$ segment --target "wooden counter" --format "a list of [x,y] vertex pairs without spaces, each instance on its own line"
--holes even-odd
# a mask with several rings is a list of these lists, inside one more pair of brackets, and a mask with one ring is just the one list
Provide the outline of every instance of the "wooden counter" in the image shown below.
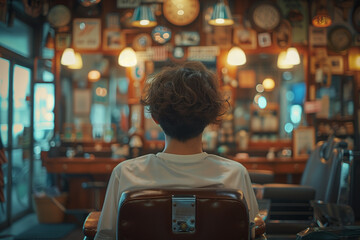
[[234,157],[228,157],[240,163],[249,170],[269,170],[274,172],[275,176],[275,182],[299,183],[302,174],[305,168],[307,162],[307,158],[296,159],[290,158],[276,158],[272,160],[269,160],[263,157],[238,158]]
[[55,180],[55,184],[59,187],[61,191],[68,191],[68,200],[66,206],[69,209],[94,209],[96,200],[95,199],[95,191],[98,191],[100,198],[100,204],[102,205],[106,190],[106,188],[100,189],[84,189],[81,185],[85,182],[103,182],[107,183],[113,168],[117,166],[121,162],[127,160],[124,158],[116,158],[94,157],[91,158],[77,157],[70,158],[66,157],[49,157],[47,152],[42,152],[41,154],[42,164],[46,169],[48,173],[54,174]]
[[[69,208],[93,208],[94,204],[94,190],[82,188],[82,183],[92,181],[99,181],[108,182],[112,170],[121,162],[127,160],[124,158],[117,158],[95,157],[91,158],[75,157],[71,158],[65,157],[48,157],[47,152],[42,152],[42,162],[48,173],[56,174],[57,178],[56,184],[58,184],[62,190],[69,192],[69,200],[67,206]],[[273,160],[268,160],[263,157],[252,157],[244,159],[241,159],[234,157],[227,157],[241,163],[248,169],[263,170],[270,170],[274,172],[275,176],[275,182],[282,183],[299,183],[307,161],[307,159],[277,158]],[[106,189],[100,189],[101,204],[103,201]]]
[[115,166],[117,166],[121,162],[125,160],[125,158],[109,158],[101,157],[91,158],[75,157],[71,158],[65,157],[48,157],[44,154],[42,154],[42,163],[49,173],[54,173],[77,174],[110,174]]

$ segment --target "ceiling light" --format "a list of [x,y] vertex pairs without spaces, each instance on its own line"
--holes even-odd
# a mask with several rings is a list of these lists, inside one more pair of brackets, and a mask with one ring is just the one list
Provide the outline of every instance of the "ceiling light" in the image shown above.
[[153,27],[157,25],[157,22],[155,18],[154,14],[152,10],[149,6],[143,5],[139,6],[134,10],[134,11],[132,19],[132,26],[139,27]]
[[209,21],[207,22],[211,25],[220,26],[229,26],[234,24],[230,10],[228,5],[225,4],[223,0],[222,0],[216,4],[213,11],[212,15]]
[[246,63],[246,56],[244,52],[241,48],[237,47],[232,47],[229,52],[227,58],[227,62],[229,65],[233,65],[237,66],[242,65]]
[[135,51],[130,47],[127,47],[123,49],[119,55],[118,62],[119,65],[125,67],[132,67],[136,65],[137,64],[137,60]]

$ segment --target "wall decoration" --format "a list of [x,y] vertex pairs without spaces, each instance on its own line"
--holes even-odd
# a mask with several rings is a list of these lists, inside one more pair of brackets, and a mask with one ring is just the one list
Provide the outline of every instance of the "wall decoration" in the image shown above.
[[257,1],[250,7],[249,11],[250,21],[254,29],[260,32],[263,31],[273,31],[280,23],[281,18],[281,14],[280,10],[276,4],[269,1]]
[[153,61],[166,61],[168,58],[168,48],[165,46],[152,46],[154,47],[149,47],[146,52],[149,53],[150,59]]
[[[200,9],[200,5],[199,0],[185,0],[177,1],[169,0],[165,0],[163,6],[163,14],[166,19],[171,23],[178,26],[184,26],[189,24],[193,22],[197,17],[199,13]],[[183,14],[179,14],[179,10],[181,13]]]
[[101,39],[101,23],[100,19],[94,18],[77,18],[79,19],[74,19],[73,24],[73,47],[76,49],[83,49],[94,50],[99,48],[100,47]]
[[116,3],[117,8],[134,8],[138,6],[139,6],[139,5],[141,1],[142,0],[118,0],[116,1],[117,5]]
[[311,152],[315,147],[315,131],[314,127],[299,127],[299,128],[293,130],[293,158],[295,159],[304,158],[308,158]]
[[186,59],[185,51],[183,47],[174,47],[172,53],[172,57],[176,60],[181,60],[181,61]]
[[232,27],[226,26],[213,26],[213,32],[206,35],[206,45],[211,45],[209,46],[215,45],[221,48],[230,48],[232,45],[232,38],[230,37],[228,37],[232,35]]
[[139,51],[145,51],[147,47],[151,46],[152,42],[151,36],[149,34],[145,33],[141,33],[141,34],[136,35],[133,41],[133,46],[134,50]]
[[55,37],[55,46],[56,50],[63,50],[71,45],[71,41],[70,34],[68,33],[57,33]]
[[342,74],[344,73],[343,58],[342,56],[328,56],[328,60],[330,65],[331,73],[334,74]]
[[327,42],[327,35],[326,37],[327,32],[326,28],[319,28],[311,26],[309,28],[309,41],[311,46],[326,46]]
[[106,16],[106,28],[113,29],[119,29],[120,27],[120,17],[118,13],[108,13]]
[[74,99],[73,104],[73,110],[75,115],[89,115],[91,106],[91,90],[89,89],[82,89],[76,88],[72,91],[74,91],[73,95]]
[[290,22],[284,19],[282,19],[278,28],[273,32],[274,42],[281,48],[289,48],[292,42],[292,28]]
[[280,8],[284,18],[290,22],[292,30],[292,43],[298,43],[307,44],[308,38],[308,29],[309,23],[308,18],[309,20],[308,13],[308,5],[307,1],[293,0],[278,0],[276,1]]
[[152,37],[154,41],[160,44],[163,44],[167,42],[171,39],[171,29],[164,26],[156,26],[152,31]]
[[271,37],[270,33],[264,32],[266,33],[259,33],[258,36],[258,43],[260,47],[266,47],[271,46]]
[[328,47],[332,50],[339,52],[343,51],[347,49],[351,46],[352,42],[352,35],[350,31],[347,27],[343,26],[336,26],[329,31],[328,36]]
[[188,60],[193,61],[216,62],[216,58],[219,54],[220,50],[218,46],[194,46],[192,47],[188,47]]
[[71,21],[71,13],[69,8],[64,5],[60,4],[58,4],[51,8],[47,16],[48,21],[52,27],[57,28],[65,26]]
[[257,34],[255,30],[249,28],[245,28],[241,26],[242,27],[238,27],[234,28],[233,41],[236,44],[241,48],[244,49],[256,49],[257,45]]
[[176,33],[174,39],[176,47],[177,46],[192,46],[199,45],[200,41],[200,36],[198,32],[192,31],[182,31],[184,32],[180,32]]
[[105,29],[103,35],[103,50],[119,50],[125,47],[125,41],[124,34],[122,34],[120,30],[116,29]]

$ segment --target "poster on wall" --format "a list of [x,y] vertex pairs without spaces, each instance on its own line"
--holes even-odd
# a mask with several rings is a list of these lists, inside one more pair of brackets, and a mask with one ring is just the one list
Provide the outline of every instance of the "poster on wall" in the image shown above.
[[308,5],[306,1],[296,0],[277,0],[277,4],[278,4],[285,19],[286,19],[290,22],[292,29],[292,40],[294,43],[298,43],[307,44],[308,27],[309,23],[308,19],[309,19],[308,13],[307,8],[308,10]]
[[91,103],[91,93],[90,89],[74,89],[73,98],[74,96],[73,110],[75,115],[87,115],[90,113]]
[[99,48],[101,43],[101,20],[96,18],[78,18],[73,20],[73,45],[75,49],[90,50],[94,50]]
[[299,127],[299,128],[293,130],[293,157],[294,159],[303,158],[308,158],[310,154],[313,150],[315,147],[315,131],[314,127]]

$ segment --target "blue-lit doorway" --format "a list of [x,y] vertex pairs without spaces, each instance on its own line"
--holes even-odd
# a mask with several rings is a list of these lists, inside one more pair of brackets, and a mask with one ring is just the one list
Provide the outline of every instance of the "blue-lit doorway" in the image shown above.
[[3,54],[0,60],[0,103],[1,107],[0,114],[0,134],[5,148],[5,152],[8,162],[1,165],[4,175],[4,189],[5,202],[0,202],[0,228],[8,226],[17,219],[32,211],[31,193],[32,189],[33,149],[32,133],[33,129],[32,78],[32,63],[19,57]]

